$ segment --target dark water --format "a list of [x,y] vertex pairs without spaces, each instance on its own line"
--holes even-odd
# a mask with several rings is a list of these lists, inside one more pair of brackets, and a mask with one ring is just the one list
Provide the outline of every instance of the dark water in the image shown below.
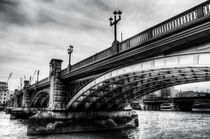
[[201,113],[179,112],[174,112],[142,111],[138,111],[139,117],[139,127],[134,129],[116,131],[96,132],[82,133],[64,134],[60,135],[38,136],[26,136],[27,125],[27,121],[21,120],[10,120],[8,115],[0,111],[0,139],[34,139],[38,138],[43,139],[124,139],[153,139],[157,139],[161,138],[166,139],[174,138],[187,139],[192,139],[203,138],[210,139],[210,113]]

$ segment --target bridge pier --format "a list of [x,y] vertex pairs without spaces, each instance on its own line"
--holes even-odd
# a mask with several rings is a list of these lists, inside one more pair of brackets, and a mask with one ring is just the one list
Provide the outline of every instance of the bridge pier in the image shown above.
[[11,107],[10,115],[10,119],[29,119],[30,116],[34,115],[37,111],[36,110],[31,108],[17,107],[13,107],[12,109]]
[[19,90],[15,89],[14,96],[14,100],[13,107],[18,107],[18,91]]
[[30,100],[31,102],[29,91],[28,92],[29,81],[25,80],[24,83],[23,96],[23,103],[22,101],[23,105],[21,106],[26,107],[28,107],[26,108],[30,107]]
[[30,124],[28,127],[27,135],[53,134],[65,133],[78,132],[94,131],[107,130],[118,129],[127,128],[133,128],[138,126],[138,116],[135,111],[112,111],[108,112],[104,111],[94,112],[68,112],[62,111],[64,112],[52,111],[48,111],[40,113],[40,112],[30,118]]
[[[21,91],[15,90],[14,99],[14,103],[11,108],[10,106],[8,109],[8,113],[10,113],[10,119],[27,119],[34,114],[35,114],[33,109],[33,112],[30,107],[30,100],[31,102],[29,91],[28,92],[29,81],[25,80],[24,83],[23,91],[22,89]],[[22,94],[22,98],[21,96]]]
[[65,105],[66,93],[65,86],[63,82],[60,78],[61,65],[62,61],[63,60],[56,59],[52,59],[50,63],[50,73],[49,77],[50,81],[50,91],[49,108],[51,110],[65,110],[66,104]]

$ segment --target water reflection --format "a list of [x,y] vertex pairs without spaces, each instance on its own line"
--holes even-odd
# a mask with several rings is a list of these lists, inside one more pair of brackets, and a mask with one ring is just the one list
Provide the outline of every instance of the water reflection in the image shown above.
[[206,138],[210,138],[210,114],[193,113],[177,112],[162,112],[152,111],[154,112],[148,111],[142,111],[144,112],[139,112],[139,123],[140,127],[136,129],[130,131],[130,133],[128,132],[126,133],[130,136],[127,137],[133,138],[133,137],[137,139],[140,138],[146,139],[155,138]]
[[36,138],[45,139],[124,139],[128,138],[124,135],[119,134],[119,132],[122,132],[120,131],[106,131],[104,132],[97,132],[81,133],[76,133],[62,134],[54,135],[40,136],[28,137],[31,139],[38,139]]

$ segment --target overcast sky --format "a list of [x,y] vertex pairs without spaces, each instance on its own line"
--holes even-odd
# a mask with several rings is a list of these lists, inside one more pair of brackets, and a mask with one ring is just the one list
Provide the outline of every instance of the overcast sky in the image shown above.
[[13,74],[9,82],[9,89],[13,90],[19,86],[20,78],[26,76],[27,79],[32,76],[35,70],[40,70],[40,77],[41,79],[48,76],[49,72],[49,63],[52,58],[62,59],[63,61],[62,68],[67,67],[68,59],[67,49],[70,44],[74,46],[74,50],[72,58],[72,63],[75,63],[104,49],[109,48],[113,40],[113,28],[109,26],[109,19],[112,15],[113,10],[118,9],[122,10],[122,19],[119,23],[118,33],[123,33],[123,40],[142,31],[154,25],[188,9],[206,0],[0,0],[0,81],[6,81],[11,71]]

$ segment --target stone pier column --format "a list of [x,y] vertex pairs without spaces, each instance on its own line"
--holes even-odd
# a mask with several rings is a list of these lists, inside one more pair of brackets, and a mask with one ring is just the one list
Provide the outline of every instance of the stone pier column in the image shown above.
[[62,61],[63,60],[56,59],[52,59],[50,63],[50,73],[49,77],[50,81],[50,91],[49,108],[51,110],[65,110],[66,106],[66,93],[65,86],[63,82],[60,78],[61,65]]
[[15,89],[14,96],[14,100],[13,107],[18,107],[18,98],[17,93],[18,95],[18,89]]
[[24,82],[23,95],[23,105],[21,106],[26,107],[30,107],[30,103],[31,99],[30,101],[30,95],[28,90],[29,82],[30,81],[25,80]]

